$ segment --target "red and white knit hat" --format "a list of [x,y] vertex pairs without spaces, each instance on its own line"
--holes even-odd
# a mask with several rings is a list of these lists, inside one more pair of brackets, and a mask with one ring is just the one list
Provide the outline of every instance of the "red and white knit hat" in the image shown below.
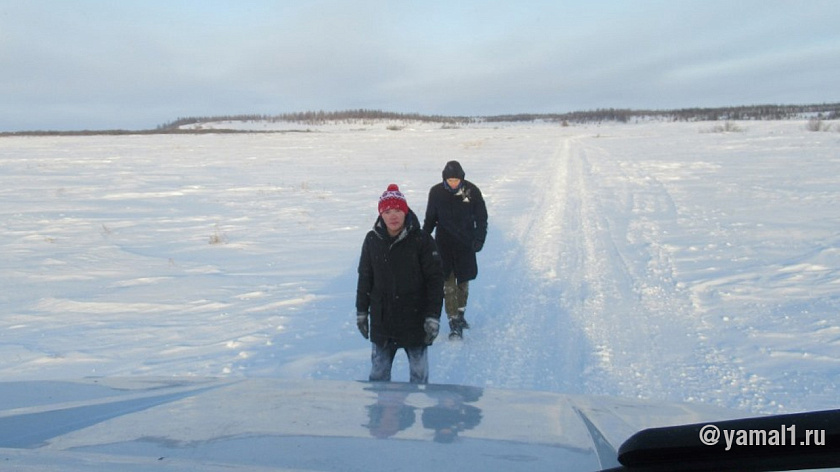
[[406,214],[408,213],[408,205],[405,196],[400,192],[399,187],[395,184],[390,184],[385,192],[379,197],[378,210],[380,214],[390,209],[397,209]]

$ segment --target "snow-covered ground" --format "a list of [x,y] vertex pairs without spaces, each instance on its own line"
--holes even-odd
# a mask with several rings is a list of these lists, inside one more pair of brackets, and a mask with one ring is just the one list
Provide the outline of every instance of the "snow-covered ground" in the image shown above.
[[[438,183],[444,162],[456,158],[485,195],[490,215],[490,238],[479,256],[480,276],[472,283],[468,316],[472,327],[463,343],[441,339],[431,347],[431,382],[699,402],[763,413],[837,408],[840,344],[840,132],[809,132],[804,121],[737,123],[742,132],[711,132],[715,123],[661,123],[560,126],[553,124],[486,124],[452,128],[431,124],[381,122],[293,126],[274,134],[51,137],[8,137],[0,139],[0,307],[0,377],[6,381],[107,376],[187,376],[367,379],[370,346],[356,331],[354,320],[355,271],[361,243],[376,216],[376,199],[389,183],[398,183],[421,218],[429,186]],[[394,380],[407,380],[407,365],[401,353],[395,365]],[[257,122],[257,130],[276,126]]]

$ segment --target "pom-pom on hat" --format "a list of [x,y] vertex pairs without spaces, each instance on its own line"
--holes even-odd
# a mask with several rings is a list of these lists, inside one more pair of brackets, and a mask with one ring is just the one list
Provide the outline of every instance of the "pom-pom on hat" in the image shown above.
[[399,187],[395,184],[390,184],[385,192],[384,192],[379,199],[378,208],[379,213],[381,214],[387,210],[392,209],[397,209],[406,214],[408,213],[408,205],[405,196],[400,192]]

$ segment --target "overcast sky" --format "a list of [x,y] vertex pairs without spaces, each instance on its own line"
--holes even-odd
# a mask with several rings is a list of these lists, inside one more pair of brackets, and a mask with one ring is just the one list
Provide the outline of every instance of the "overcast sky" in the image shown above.
[[313,110],[333,111],[362,108],[407,113],[458,115],[489,115],[513,113],[554,113],[610,107],[656,109],[761,104],[800,104],[840,102],[840,1],[834,0],[646,0],[580,1],[405,0],[0,0],[0,131],[106,129],[148,129],[182,117],[240,114],[269,114]]

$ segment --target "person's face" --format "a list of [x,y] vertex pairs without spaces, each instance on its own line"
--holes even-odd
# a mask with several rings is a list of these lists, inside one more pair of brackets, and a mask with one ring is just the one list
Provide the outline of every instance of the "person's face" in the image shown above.
[[389,233],[393,236],[397,235],[403,228],[406,216],[401,210],[392,208],[385,211],[381,214]]
[[461,181],[461,179],[455,178],[447,178],[446,181],[450,188],[454,190],[455,189],[460,185]]

